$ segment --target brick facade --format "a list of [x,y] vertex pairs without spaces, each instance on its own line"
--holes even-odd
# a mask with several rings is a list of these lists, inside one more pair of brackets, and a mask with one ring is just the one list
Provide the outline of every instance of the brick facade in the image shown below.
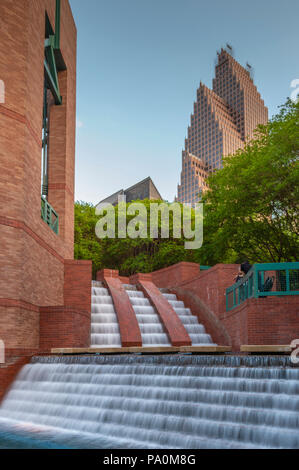
[[55,32],[55,0],[1,0],[0,5],[0,79],[5,83],[5,102],[0,105],[0,244],[0,338],[3,339],[8,350],[37,350],[40,346],[40,332],[43,328],[44,308],[51,308],[61,320],[61,309],[71,306],[78,300],[77,310],[90,313],[90,302],[86,297],[84,309],[77,297],[70,301],[70,293],[79,292],[70,285],[70,273],[77,273],[81,268],[70,270],[67,260],[73,258],[74,216],[74,169],[75,147],[76,101],[76,28],[68,0],[61,0],[61,15],[60,48],[67,70],[59,73],[59,84],[63,102],[61,106],[52,106],[50,114],[49,170],[49,201],[59,215],[59,235],[55,234],[41,218],[41,168],[42,122],[44,75],[45,20],[47,12],[52,28]]
[[39,347],[40,351],[46,351],[52,348],[71,347],[90,347],[91,309],[91,295],[92,265],[92,261],[65,260],[64,265],[64,305],[58,306],[40,307],[40,340]]
[[78,347],[85,348],[90,346],[90,327],[91,323],[90,312],[73,307],[61,306],[63,307],[42,307],[40,310],[40,341],[39,350],[43,352],[51,351],[52,348],[71,348]]
[[182,282],[196,278],[200,273],[200,268],[198,264],[194,263],[185,262],[181,262],[171,266],[155,271],[151,273],[153,282],[159,287],[165,287],[174,286],[182,283]]
[[[91,261],[73,261],[74,235],[74,186],[76,107],[76,28],[68,0],[61,0],[60,50],[67,69],[58,73],[59,86],[63,104],[51,106],[50,112],[48,201],[59,215],[59,231],[58,235],[41,219],[41,171],[45,38],[46,13],[54,32],[56,0],[1,0],[0,5],[0,79],[5,83],[5,102],[0,104],[0,233],[1,246],[0,255],[0,338],[4,341],[6,358],[28,357],[35,353],[49,352],[52,347],[86,347],[90,344],[91,279]],[[0,369],[1,385],[5,388],[18,365],[11,365]]]
[[289,345],[292,340],[299,338],[299,296],[287,296],[252,299],[248,300],[238,307],[226,313],[226,288],[232,285],[239,268],[239,265],[229,265],[219,264],[206,271],[199,272],[199,265],[196,276],[194,263],[180,263],[178,264],[152,273],[152,278],[157,286],[167,288],[185,302],[186,307],[191,308],[192,312],[198,316],[200,322],[204,324],[207,330],[217,343],[232,346],[234,351],[239,352],[241,344],[255,344],[260,345],[271,344],[275,345],[284,344]]
[[233,349],[238,350],[241,344],[256,345],[261,345],[265,344],[274,345],[290,345],[294,339],[299,339],[299,296],[293,296],[279,297],[278,296],[265,298],[255,299],[249,299],[238,307],[229,312],[222,312],[220,319],[222,323],[230,333]]

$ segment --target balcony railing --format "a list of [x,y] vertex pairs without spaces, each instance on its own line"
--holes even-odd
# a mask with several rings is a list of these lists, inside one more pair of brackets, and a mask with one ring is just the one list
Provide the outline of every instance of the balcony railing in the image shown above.
[[212,267],[210,266],[204,266],[200,265],[200,271],[205,271],[210,269]]
[[299,262],[294,262],[290,263],[277,263],[255,264],[243,279],[226,289],[226,310],[230,311],[250,298],[256,298],[274,296],[299,295]]
[[58,215],[49,203],[45,198],[41,197],[41,217],[48,226],[58,235],[59,229],[59,217]]

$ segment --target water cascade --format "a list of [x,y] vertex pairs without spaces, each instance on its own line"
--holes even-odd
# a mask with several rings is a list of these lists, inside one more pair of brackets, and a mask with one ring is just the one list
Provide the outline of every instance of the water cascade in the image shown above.
[[291,365],[289,357],[196,356],[186,355],[135,356],[96,356],[37,357],[21,371],[0,407],[0,448],[3,431],[12,447],[29,438],[32,447],[45,446],[80,448],[244,448],[299,448],[299,369]]
[[192,346],[198,346],[209,345],[207,346],[216,345],[212,341],[212,339],[210,335],[206,333],[205,326],[199,323],[197,317],[193,315],[190,309],[185,307],[184,302],[178,300],[175,294],[164,293],[162,289],[163,295],[168,301],[171,305],[179,317],[190,337],[192,342]]
[[106,347],[110,348],[115,347],[121,347],[121,341],[119,327],[116,313],[114,309],[112,298],[109,293],[108,289],[104,288],[100,282],[93,282],[92,289],[91,321],[91,347],[97,348],[98,347]]
[[142,343],[143,347],[150,346],[150,347],[171,346],[168,336],[158,314],[147,298],[145,298],[142,291],[138,291],[134,285],[125,285],[125,286],[138,321],[142,337]]

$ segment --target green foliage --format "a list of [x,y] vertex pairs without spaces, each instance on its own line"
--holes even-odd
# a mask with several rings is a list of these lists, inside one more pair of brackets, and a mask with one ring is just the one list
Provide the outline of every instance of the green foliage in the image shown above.
[[102,267],[101,261],[102,257],[102,248],[95,234],[95,226],[98,220],[98,218],[95,213],[95,209],[91,204],[80,201],[75,203],[75,216],[74,255],[75,259],[89,260],[93,260],[93,274]]
[[224,168],[208,178],[210,189],[204,197],[205,207],[204,230],[204,242],[200,255],[203,263],[212,264],[219,262],[239,262],[247,258],[252,262],[273,262],[296,261],[299,252],[298,239],[299,169],[298,165],[299,149],[299,105],[288,100],[279,113],[266,126],[259,126],[254,140],[248,143],[244,150],[240,150],[234,155],[224,159]]
[[[194,261],[195,252],[191,250],[185,250],[184,245],[185,241],[182,231],[180,238],[174,238],[173,215],[171,210],[169,214],[169,238],[162,238],[162,230],[164,227],[161,221],[161,214],[159,214],[158,225],[158,233],[156,238],[150,236],[150,207],[152,203],[157,203],[161,205],[162,201],[143,200],[134,202],[142,202],[146,209],[147,213],[147,238],[140,238],[132,239],[128,237],[122,239],[118,237],[118,230],[116,230],[116,236],[114,239],[106,238],[101,241],[102,251],[102,264],[107,268],[114,269],[118,269],[122,275],[130,275],[139,272],[150,272],[154,270],[169,266],[178,262],[187,260]],[[126,227],[135,216],[132,215],[127,215],[126,222]],[[116,205],[116,227],[118,227],[119,207]],[[192,210],[192,226],[194,229],[194,210]],[[182,219],[183,205],[179,205]],[[169,207],[170,203],[165,203],[165,206]],[[130,202],[127,207],[128,210]]]
[[[146,209],[147,217],[147,237],[132,239],[127,236],[126,238],[118,238],[119,207],[115,206],[115,225],[116,229],[115,238],[108,238],[98,239],[95,234],[96,225],[100,218],[100,216],[95,215],[95,208],[90,204],[78,201],[75,205],[75,259],[93,259],[93,273],[102,268],[118,269],[122,275],[129,275],[139,272],[150,272],[154,270],[169,266],[180,261],[195,261],[195,251],[189,250],[185,250],[184,245],[185,241],[182,232],[180,238],[175,238],[173,231],[173,214],[170,210],[169,217],[169,238],[162,238],[162,230],[164,227],[161,221],[161,214],[159,214],[158,225],[158,237],[151,237],[150,230],[150,207],[151,203],[155,202],[160,204],[163,201],[156,201],[145,200],[136,202],[142,202]],[[126,214],[126,228],[135,216]],[[194,211],[191,209],[192,222],[191,227],[194,228]],[[183,206],[179,204],[179,209],[182,218]],[[130,204],[126,204],[126,210],[128,210]],[[170,204],[165,203],[167,208]],[[107,215],[104,211],[103,216]]]

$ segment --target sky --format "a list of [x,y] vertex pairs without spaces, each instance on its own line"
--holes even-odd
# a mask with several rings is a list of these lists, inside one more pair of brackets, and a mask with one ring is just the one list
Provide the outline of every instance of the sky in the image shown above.
[[217,52],[228,43],[234,47],[234,58],[244,65],[249,62],[254,70],[254,80],[268,108],[271,117],[292,93],[291,82],[299,77],[298,45],[299,41],[299,0],[209,0],[69,0],[71,5],[78,32],[77,111],[76,176],[76,199],[95,204],[118,190],[127,188],[150,175],[164,199],[174,201],[180,177],[182,151],[200,80],[211,88]]

